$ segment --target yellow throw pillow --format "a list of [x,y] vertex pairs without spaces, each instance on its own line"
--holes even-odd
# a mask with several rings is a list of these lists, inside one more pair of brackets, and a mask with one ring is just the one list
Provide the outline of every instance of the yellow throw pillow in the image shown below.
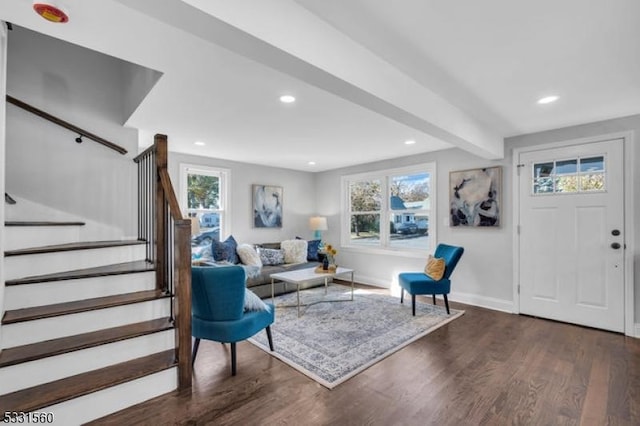
[[442,279],[445,271],[445,260],[442,258],[436,258],[431,255],[429,255],[428,259],[427,264],[424,270],[425,274],[435,281]]

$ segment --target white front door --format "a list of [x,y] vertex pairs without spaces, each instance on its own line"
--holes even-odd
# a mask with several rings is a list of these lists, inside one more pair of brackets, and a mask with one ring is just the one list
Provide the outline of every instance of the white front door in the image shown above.
[[623,139],[606,141],[519,153],[519,204],[520,313],[620,332],[624,331],[624,200]]

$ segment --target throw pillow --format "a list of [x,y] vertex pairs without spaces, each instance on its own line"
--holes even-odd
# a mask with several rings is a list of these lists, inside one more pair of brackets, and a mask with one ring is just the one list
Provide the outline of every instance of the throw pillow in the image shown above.
[[307,260],[307,242],[304,240],[286,240],[281,242],[281,247],[284,252],[284,262],[288,264],[297,263],[305,263]]
[[445,260],[442,258],[436,258],[431,255],[429,255],[428,259],[427,264],[424,271],[427,276],[436,281],[440,280],[444,276],[445,268]]
[[261,243],[256,245],[256,248],[276,249],[281,249],[280,244],[280,242],[276,242],[278,243]]
[[227,261],[232,263],[237,264],[239,260],[236,251],[237,243],[233,236],[229,236],[224,242],[214,241],[212,243],[212,254],[215,261]]
[[214,260],[212,256],[212,249],[211,244],[200,246],[192,246],[192,262],[213,262]]
[[260,257],[252,245],[248,244],[241,244],[237,246],[236,251],[239,257],[242,264],[250,266],[254,266],[261,267],[262,263]]
[[279,265],[284,263],[284,254],[282,250],[270,249],[260,248],[259,253],[260,259],[263,265]]
[[248,289],[245,289],[244,311],[269,311],[269,306],[264,302],[252,291]]
[[[319,257],[319,253],[318,253],[320,248],[321,240],[307,240],[307,261],[318,261],[322,260]],[[298,237],[295,238],[302,241],[302,238]]]

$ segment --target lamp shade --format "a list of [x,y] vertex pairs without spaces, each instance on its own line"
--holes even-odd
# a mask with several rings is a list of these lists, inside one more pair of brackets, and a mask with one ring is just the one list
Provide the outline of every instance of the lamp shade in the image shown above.
[[309,219],[309,228],[314,231],[321,231],[328,230],[327,221],[326,217],[314,216]]

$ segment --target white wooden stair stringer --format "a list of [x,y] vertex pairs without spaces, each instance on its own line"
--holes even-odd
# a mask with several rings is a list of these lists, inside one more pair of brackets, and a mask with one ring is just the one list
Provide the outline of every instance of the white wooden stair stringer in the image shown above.
[[[154,294],[155,280],[152,264],[144,266],[145,251],[143,242],[132,241],[79,242],[81,223],[31,223],[11,223],[4,227],[5,234],[12,234],[5,244],[5,313],[3,317],[2,348],[11,348],[0,351],[0,411],[22,411],[26,409],[57,412],[56,424],[76,424],[90,421],[177,388],[177,373],[174,359],[175,339],[173,325],[170,321],[170,298],[160,292]],[[84,347],[64,348],[73,342],[76,336],[93,336],[94,344]],[[41,235],[45,230],[52,230],[58,241]],[[19,238],[20,228],[29,229],[24,242]],[[136,326],[146,330],[134,336],[129,330]],[[28,358],[36,347],[41,354],[36,360]],[[127,300],[122,304],[112,302],[120,299]],[[134,370],[127,376],[128,364]],[[41,242],[40,247],[26,245]],[[68,390],[76,386],[76,395]],[[130,299],[143,294],[139,301]],[[97,305],[83,310],[83,305]],[[101,301],[112,301],[101,306]],[[32,232],[35,226],[41,232]]]

